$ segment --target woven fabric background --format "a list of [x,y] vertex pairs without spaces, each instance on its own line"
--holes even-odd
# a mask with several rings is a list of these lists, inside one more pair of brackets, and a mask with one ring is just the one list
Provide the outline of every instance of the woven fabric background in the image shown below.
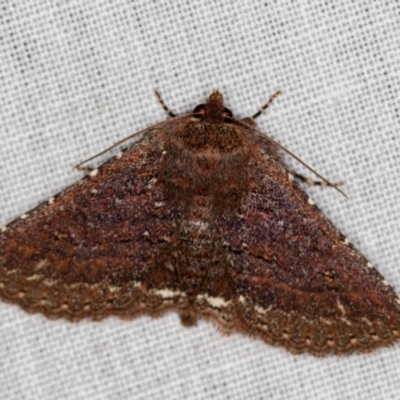
[[[189,112],[217,86],[224,94],[227,106],[240,118],[253,114],[278,88],[284,92],[258,121],[260,129],[272,136],[332,181],[345,180],[349,201],[332,189],[306,188],[310,195],[347,237],[363,252],[400,294],[400,108],[400,2],[331,0],[291,1],[75,1],[3,1],[0,5],[0,223],[5,224],[83,176],[71,167],[130,134],[167,118],[152,92],[157,87],[174,113]],[[222,337],[210,323],[202,322],[194,329],[183,328],[176,313],[157,319],[143,317],[129,322],[112,318],[100,323],[51,321],[40,315],[28,315],[15,306],[0,303],[0,398],[7,399],[396,399],[400,396],[400,344],[365,355],[319,358],[306,355],[296,356],[241,335]],[[312,175],[288,158],[288,164],[307,175]]]

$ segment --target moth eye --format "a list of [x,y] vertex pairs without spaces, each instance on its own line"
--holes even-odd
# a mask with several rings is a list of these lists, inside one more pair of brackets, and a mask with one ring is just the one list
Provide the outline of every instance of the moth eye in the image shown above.
[[233,115],[231,111],[227,108],[224,108],[223,113],[225,117],[233,117]]
[[231,122],[233,117],[233,115],[231,111],[229,109],[225,108],[224,107],[223,113],[224,121],[227,122]]
[[204,116],[204,111],[205,105],[203,104],[199,104],[201,105],[196,106],[193,111],[193,116],[198,118],[202,116],[203,114]]

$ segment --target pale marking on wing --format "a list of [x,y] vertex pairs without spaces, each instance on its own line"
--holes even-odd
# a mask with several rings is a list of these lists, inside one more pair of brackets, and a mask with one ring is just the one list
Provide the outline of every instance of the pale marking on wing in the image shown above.
[[310,198],[309,197],[307,201],[309,205],[315,205],[315,202]]
[[20,219],[26,219],[28,216],[28,214],[22,214],[20,217]]
[[179,296],[183,293],[180,291],[176,291],[169,289],[152,289],[151,292],[152,294],[159,295],[161,298],[166,299],[171,299],[174,297]]
[[48,199],[48,204],[50,204],[50,205],[54,203],[55,201],[55,199],[56,198],[52,197]]
[[18,272],[17,271],[16,269],[11,269],[13,270],[6,270],[5,273],[7,275],[14,275]]
[[165,265],[167,269],[171,271],[175,271],[175,268],[173,264],[169,262],[167,263],[165,264],[167,265]]
[[373,267],[372,263],[368,262],[367,265],[367,267],[372,269]]
[[205,228],[209,226],[209,223],[204,221],[198,220],[191,220],[187,222],[189,223],[189,224],[203,228]]
[[29,276],[25,279],[28,281],[32,281],[37,280],[42,278],[42,275],[36,274]]
[[76,283],[73,283],[69,285],[69,288],[72,289],[79,288],[83,286],[92,286],[85,283],[79,282]]
[[38,262],[34,268],[34,271],[38,271],[43,268],[47,264],[47,260],[45,259],[43,259]]
[[224,307],[230,304],[231,302],[232,301],[227,301],[221,297],[215,297],[209,296],[206,294],[202,295],[198,295],[197,298],[201,300],[203,299],[207,301],[213,308],[219,308]]
[[93,169],[89,174],[90,177],[95,177],[99,172],[100,171],[96,168],[97,169]]
[[7,226],[6,225],[2,227],[1,230],[3,232],[5,232],[7,230]]
[[[266,315],[272,308],[272,305],[268,306],[268,308],[266,308],[266,309],[258,305],[255,305],[254,308],[257,313]],[[281,312],[286,315],[288,314]]]
[[340,319],[349,326],[352,326],[353,325],[351,321],[344,317],[341,317]]
[[337,305],[339,309],[342,313],[344,315],[346,314],[345,309],[341,302],[340,303],[339,299],[337,299]]
[[362,320],[368,324],[370,326],[372,326],[372,322],[368,319],[365,317],[363,317]]
[[263,307],[257,305],[253,308],[255,308],[255,311],[261,314],[265,314],[264,315],[267,313],[267,309],[266,311]]
[[43,280],[42,283],[47,286],[51,286],[57,283],[57,281],[49,278],[47,278]]

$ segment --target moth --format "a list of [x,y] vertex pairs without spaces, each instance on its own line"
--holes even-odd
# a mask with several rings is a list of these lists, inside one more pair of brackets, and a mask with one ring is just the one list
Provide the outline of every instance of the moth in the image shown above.
[[400,300],[388,283],[363,255],[334,227],[297,183],[295,176],[286,166],[280,153],[280,145],[257,129],[254,119],[259,113],[245,120],[236,119],[224,105],[222,94],[215,89],[206,101],[187,114],[170,118],[143,131],[141,139],[87,175],[83,179],[2,228],[0,236],[0,296],[2,300],[17,304],[29,312],[40,312],[50,318],[65,318],[74,322],[87,317],[98,321],[109,316],[132,318],[145,314],[156,317],[170,310],[177,311],[184,325],[193,326],[199,318],[210,320],[224,333],[240,332],[260,339],[269,344],[281,346],[294,353],[308,352],[317,356],[368,351],[394,343],[400,337]]

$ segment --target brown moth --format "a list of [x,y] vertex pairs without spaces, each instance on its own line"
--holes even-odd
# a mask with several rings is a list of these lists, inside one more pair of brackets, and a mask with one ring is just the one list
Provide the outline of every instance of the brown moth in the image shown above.
[[211,94],[206,103],[195,108],[192,113],[175,117],[144,130],[142,139],[90,173],[80,181],[4,227],[0,235],[0,297],[5,301],[17,304],[29,312],[40,312],[50,318],[66,318],[74,322],[88,317],[98,321],[108,316],[135,317],[144,314],[158,316],[169,310],[177,310],[184,325],[194,325],[199,318],[210,319],[223,333],[242,332],[261,339],[269,344],[282,346],[294,353],[308,352],[317,355],[364,352],[393,343],[400,335],[400,300],[384,278],[326,218],[293,178],[278,152],[278,145],[259,131],[251,119],[238,120],[224,107],[222,95],[216,90]]

